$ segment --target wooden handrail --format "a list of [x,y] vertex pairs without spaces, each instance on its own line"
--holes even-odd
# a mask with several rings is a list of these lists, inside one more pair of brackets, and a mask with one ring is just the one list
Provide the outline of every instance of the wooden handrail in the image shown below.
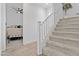
[[44,21],[40,21],[40,20],[37,22],[43,23],[52,15],[54,14],[52,13],[49,15],[48,15]]

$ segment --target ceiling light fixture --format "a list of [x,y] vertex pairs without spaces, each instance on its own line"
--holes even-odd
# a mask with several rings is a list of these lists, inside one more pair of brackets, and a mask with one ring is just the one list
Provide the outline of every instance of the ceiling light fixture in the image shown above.
[[23,14],[23,9],[19,8],[11,8],[14,9],[16,12],[17,13]]

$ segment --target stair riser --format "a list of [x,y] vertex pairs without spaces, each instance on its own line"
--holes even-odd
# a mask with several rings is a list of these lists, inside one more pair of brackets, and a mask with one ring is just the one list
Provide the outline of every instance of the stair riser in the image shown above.
[[65,31],[70,32],[79,32],[79,29],[55,29],[55,31],[60,31],[60,32],[64,31],[67,32]]
[[79,22],[79,19],[75,19],[77,20],[61,20],[58,22]]
[[70,27],[65,28],[67,27],[56,27],[55,30],[57,29],[66,30],[64,29],[69,30],[79,30],[79,28],[74,27],[76,28]]
[[79,17],[75,18],[70,18],[64,19],[60,19],[60,21],[68,21],[79,20]]
[[64,37],[68,37],[76,39],[79,39],[79,34],[75,34],[65,33],[53,33],[53,35],[61,36]]
[[62,25],[64,26],[56,26],[59,28],[79,28],[79,24],[78,26],[71,25],[73,26],[66,26]]
[[69,29],[74,30],[75,29],[79,29],[79,27],[57,27],[54,29]]
[[[57,32],[55,32],[55,34],[60,34],[60,35],[72,35],[72,36],[75,36],[75,35],[78,36],[79,35],[79,31],[73,30],[72,31],[69,31],[69,30],[54,30],[57,31]],[[57,32],[59,32],[57,33]],[[66,32],[67,32],[67,33]]]
[[65,22],[59,23],[61,22],[57,23],[61,25],[72,24],[79,24],[79,22]]
[[75,24],[77,25],[56,25],[56,27],[78,27],[79,29],[79,24]]

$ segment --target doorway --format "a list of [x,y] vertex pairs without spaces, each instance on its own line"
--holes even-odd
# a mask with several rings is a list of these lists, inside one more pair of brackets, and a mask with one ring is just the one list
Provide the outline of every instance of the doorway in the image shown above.
[[19,47],[23,45],[23,10],[22,3],[7,3],[6,6],[6,49],[11,49]]

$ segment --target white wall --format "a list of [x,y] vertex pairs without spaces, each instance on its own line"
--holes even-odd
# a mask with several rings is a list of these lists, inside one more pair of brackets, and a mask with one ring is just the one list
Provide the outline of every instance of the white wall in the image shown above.
[[18,14],[16,11],[16,10],[12,9],[15,8],[17,9],[18,8],[23,8],[23,7],[22,3],[7,3],[6,8],[7,6],[7,11],[6,9],[7,13],[7,26],[14,25],[23,25],[23,14]]
[[55,19],[54,24],[58,24],[56,23],[60,20],[58,19],[62,19],[64,15],[62,7],[62,4],[60,3],[56,3],[52,4],[54,5],[54,21]]
[[53,8],[54,10],[53,5],[53,3],[49,3],[48,5],[47,3],[47,9],[46,7],[47,11],[47,16],[51,14],[52,12],[53,14]]
[[23,43],[26,44],[37,40],[38,38],[38,26],[37,21],[40,20],[44,20],[46,16],[46,9],[42,7],[37,5],[38,4],[24,4],[23,7],[24,11],[23,18],[23,27],[24,25],[23,30],[23,35],[24,35],[23,39]]
[[67,17],[72,16],[79,16],[79,3],[71,3],[72,7],[72,8],[68,10],[66,16],[69,16]]

